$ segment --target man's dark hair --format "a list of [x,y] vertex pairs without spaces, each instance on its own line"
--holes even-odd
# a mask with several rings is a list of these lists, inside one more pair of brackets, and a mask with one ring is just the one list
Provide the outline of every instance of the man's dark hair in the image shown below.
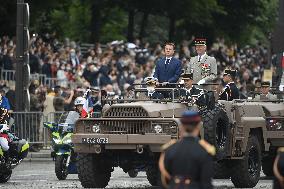
[[60,92],[61,88],[57,86],[54,88],[54,92],[57,94]]
[[164,49],[166,45],[174,46],[173,47],[174,50],[175,48],[175,44],[171,42],[166,42],[164,45]]

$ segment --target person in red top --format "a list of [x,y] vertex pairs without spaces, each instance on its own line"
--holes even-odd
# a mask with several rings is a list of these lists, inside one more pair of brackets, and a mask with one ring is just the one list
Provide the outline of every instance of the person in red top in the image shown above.
[[7,124],[8,122],[9,117],[8,110],[4,108],[0,108],[0,116],[1,114],[0,119],[0,145],[4,152],[7,152],[9,149],[9,137],[7,132],[9,131],[9,128]]

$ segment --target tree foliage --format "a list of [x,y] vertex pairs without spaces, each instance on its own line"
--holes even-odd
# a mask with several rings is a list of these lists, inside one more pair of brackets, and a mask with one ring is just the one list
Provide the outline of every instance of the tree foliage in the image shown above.
[[[192,35],[207,37],[212,40],[217,36],[223,36],[233,42],[237,41],[244,44],[249,43],[253,43],[257,40],[265,40],[274,28],[275,21],[277,17],[277,10],[278,0],[182,0],[178,1],[168,0],[69,0],[56,0],[40,1],[26,0],[30,5],[31,19],[31,30],[39,33],[56,31],[59,37],[69,37],[73,39],[88,42],[97,42],[95,41],[107,42],[113,40],[126,40],[135,37],[156,41],[170,39],[174,41],[191,38]],[[1,34],[15,34],[16,18],[16,0],[12,1],[4,1],[0,8],[0,24],[3,26],[1,30]]]

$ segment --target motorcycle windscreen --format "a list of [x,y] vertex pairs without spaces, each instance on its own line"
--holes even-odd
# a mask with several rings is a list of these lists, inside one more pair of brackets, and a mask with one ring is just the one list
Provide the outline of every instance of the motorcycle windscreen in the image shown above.
[[67,119],[66,117],[65,123],[70,124],[75,124],[75,123],[80,117],[79,113],[75,111],[70,111],[68,114]]

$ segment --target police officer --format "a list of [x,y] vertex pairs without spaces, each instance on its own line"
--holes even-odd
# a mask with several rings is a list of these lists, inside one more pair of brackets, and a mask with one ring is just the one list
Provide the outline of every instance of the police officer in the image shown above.
[[274,95],[268,91],[270,91],[270,82],[268,81],[264,81],[262,82],[261,83],[261,87],[260,92],[261,92],[260,94],[255,96],[254,100],[277,100],[277,95]]
[[159,162],[159,166],[161,173],[162,182],[165,187],[173,188],[178,189],[209,189],[213,188],[211,181],[213,176],[213,161],[212,156],[215,155],[215,148],[205,141],[199,139],[198,135],[199,136],[201,124],[201,118],[198,112],[194,111],[187,111],[183,113],[181,120],[181,124],[180,130],[181,140],[176,142],[172,142],[163,146],[164,153],[161,154]]
[[231,100],[235,99],[239,99],[240,97],[239,90],[234,82],[236,75],[236,70],[225,69],[223,76],[223,80],[226,84],[226,85],[223,90],[219,96],[219,100],[233,101]]
[[273,169],[274,175],[275,177],[273,185],[273,189],[284,189],[284,148],[282,147],[278,149],[278,153],[275,159]]
[[194,83],[201,84],[207,83],[210,81],[214,80],[217,76],[217,66],[216,59],[213,57],[207,55],[206,50],[207,49],[206,44],[206,39],[202,38],[199,38],[195,39],[195,45],[196,51],[198,55],[194,57],[191,58],[188,66],[187,71],[193,73],[193,79]]

